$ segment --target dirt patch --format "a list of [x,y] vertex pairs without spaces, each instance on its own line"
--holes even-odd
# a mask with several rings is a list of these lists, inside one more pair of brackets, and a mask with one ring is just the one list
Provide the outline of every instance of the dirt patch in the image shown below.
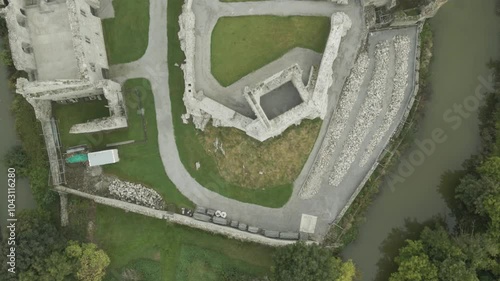
[[214,158],[219,172],[223,179],[230,183],[244,187],[254,189],[290,184],[296,179],[307,159],[313,147],[321,127],[321,120],[304,120],[301,125],[291,127],[278,137],[262,142],[257,141],[238,129],[230,128],[216,128],[209,125],[204,132],[198,136],[206,152]]

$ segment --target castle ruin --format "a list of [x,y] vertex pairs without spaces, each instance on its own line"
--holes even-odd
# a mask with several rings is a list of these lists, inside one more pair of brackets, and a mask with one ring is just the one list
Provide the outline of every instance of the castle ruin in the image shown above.
[[34,108],[38,120],[45,121],[51,119],[51,103],[56,102],[64,104],[77,102],[81,100],[94,100],[103,97],[107,99],[111,117],[74,125],[70,133],[88,133],[105,130],[109,130],[127,127],[127,123],[124,104],[120,84],[107,79],[108,64],[103,35],[101,20],[95,14],[99,6],[99,0],[12,0],[4,9],[0,10],[0,15],[6,19],[9,35],[9,41],[15,69],[25,71],[28,75],[28,79],[19,77],[16,87],[17,93],[23,95]]
[[15,91],[21,95],[33,106],[37,119],[41,122],[48,151],[51,169],[51,177],[54,184],[64,183],[62,167],[57,155],[59,144],[56,127],[52,117],[52,102],[64,104],[106,98],[110,115],[107,117],[72,126],[70,134],[90,133],[128,127],[121,85],[108,79],[109,68],[103,35],[101,20],[96,14],[101,0],[10,0],[0,12],[0,16],[5,18],[9,33],[9,41],[13,62],[16,69],[27,73],[27,78],[18,78]]
[[[186,0],[179,21],[181,26],[179,34],[182,49],[187,57],[182,67],[186,86],[183,98],[187,111],[182,117],[186,124],[191,117],[196,128],[203,130],[211,119],[214,126],[233,127],[241,130],[251,137],[261,141],[280,135],[290,126],[299,124],[304,119],[325,118],[328,105],[328,90],[333,82],[333,64],[337,56],[341,41],[351,27],[352,23],[349,17],[344,12],[337,12],[331,15],[331,21],[330,32],[319,68],[313,66],[310,71],[309,78],[306,86],[301,78],[303,71],[298,64],[294,64],[278,72],[255,85],[246,86],[240,94],[244,96],[253,113],[252,117],[246,116],[205,95],[202,89],[195,89],[196,80],[194,67],[195,53],[195,15],[192,9],[192,0]],[[296,92],[296,98],[297,102],[289,104],[287,108],[278,113],[275,109],[266,110],[266,100],[270,103],[280,98],[273,98],[272,95],[278,95],[279,88],[288,86],[293,86],[288,88],[288,92]]]

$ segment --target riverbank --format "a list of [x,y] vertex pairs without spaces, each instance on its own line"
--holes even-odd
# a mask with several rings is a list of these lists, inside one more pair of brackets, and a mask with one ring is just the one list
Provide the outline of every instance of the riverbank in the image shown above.
[[[490,59],[498,58],[500,49],[498,37],[490,35],[500,33],[500,20],[495,14],[495,0],[476,2],[457,0],[444,5],[437,15],[429,21],[434,35],[433,58],[430,66],[429,87],[433,94],[421,97],[421,103],[425,105],[412,146],[399,157],[398,165],[388,171],[385,182],[380,186],[380,192],[367,209],[365,222],[360,225],[356,241],[347,246],[342,253],[344,257],[353,258],[364,276],[364,280],[371,280],[384,265],[378,264],[386,247],[384,240],[396,229],[404,226],[406,221],[413,218],[423,222],[436,215],[446,216],[448,224],[454,224],[444,199],[445,195],[439,193],[438,186],[448,178],[443,177],[444,173],[460,170],[464,160],[477,153],[479,146],[477,110],[477,104],[470,105],[471,97],[478,91],[488,91],[491,71],[486,65]],[[465,110],[463,118],[457,113],[460,108]],[[436,131],[439,142],[430,142],[436,135]],[[418,160],[411,166],[412,160]],[[463,21],[466,17],[471,20]]]

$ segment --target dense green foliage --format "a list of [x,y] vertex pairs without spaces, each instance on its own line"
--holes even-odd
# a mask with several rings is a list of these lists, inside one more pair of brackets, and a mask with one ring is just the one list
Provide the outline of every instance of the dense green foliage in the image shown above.
[[354,265],[350,260],[344,263],[340,259],[336,257],[327,249],[315,244],[308,246],[303,243],[297,243],[280,248],[276,252],[274,260],[275,264],[273,268],[274,281],[315,281],[319,280],[328,281],[351,281],[356,275],[356,271]]
[[28,156],[28,171],[27,176],[30,181],[30,185],[35,199],[38,204],[42,206],[48,206],[56,202],[56,194],[49,189],[49,171],[47,154],[40,124],[36,119],[32,106],[20,95],[15,95],[11,108],[15,118],[15,125],[17,133],[21,141],[23,149]]
[[14,146],[5,154],[4,159],[4,165],[5,167],[14,168],[16,171],[17,175],[23,177],[28,176],[29,172],[29,158],[22,146]]
[[0,57],[0,63],[6,66],[11,67],[13,66],[13,61],[11,56],[10,47],[8,43],[8,37],[7,28],[5,19],[1,18],[0,19],[0,38],[2,38],[3,44],[1,44]]
[[[31,281],[35,280],[44,281],[59,281],[71,279],[71,280],[92,281],[100,281],[104,276],[106,267],[109,263],[109,259],[104,251],[98,249],[96,245],[92,244],[82,244],[72,241],[67,242],[66,238],[61,234],[52,221],[48,213],[40,210],[33,210],[29,211],[24,211],[19,214],[16,229],[17,236],[15,241],[16,253],[16,270],[15,275],[7,271],[8,266],[6,258],[9,251],[9,247],[2,247],[0,259],[1,264],[0,280],[8,281],[12,280]],[[7,246],[7,239],[3,239],[2,244]]]
[[486,234],[480,233],[462,233],[458,235],[451,235],[439,224],[432,228],[426,227],[422,232],[418,240],[407,240],[407,245],[400,249],[399,254],[395,260],[398,266],[398,270],[390,276],[390,281],[422,280],[423,281],[443,280],[450,281],[474,281],[479,280],[480,276],[484,280],[496,280],[500,275],[500,267],[498,263],[499,253],[499,248],[498,241]]

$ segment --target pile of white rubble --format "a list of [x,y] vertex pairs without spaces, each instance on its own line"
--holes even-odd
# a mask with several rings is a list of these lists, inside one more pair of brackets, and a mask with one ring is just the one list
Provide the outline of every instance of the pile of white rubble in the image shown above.
[[382,140],[382,139],[387,133],[391,126],[394,122],[398,112],[401,108],[405,95],[406,90],[408,83],[408,71],[410,47],[410,40],[408,36],[396,36],[394,41],[395,55],[396,53],[395,62],[395,69],[394,86],[389,108],[385,115],[384,120],[378,131],[374,136],[367,148],[366,152],[363,156],[360,163],[360,167],[364,167],[367,163],[375,148]]
[[338,186],[345,176],[360,150],[360,146],[370,130],[374,122],[383,109],[384,101],[383,101],[386,91],[388,71],[389,69],[389,44],[387,40],[377,44],[375,52],[375,71],[369,86],[367,97],[362,106],[357,118],[356,122],[345,143],[340,156],[334,167],[329,179],[329,184],[335,187]]
[[319,190],[323,174],[325,173],[329,163],[331,160],[336,147],[337,142],[344,130],[347,123],[354,104],[358,97],[369,63],[369,59],[367,53],[362,53],[358,58],[353,69],[348,78],[344,89],[339,101],[339,105],[332,118],[317,158],[303,187],[300,194],[301,198],[305,199],[310,198],[316,194]]
[[109,191],[112,196],[119,200],[144,206],[159,210],[164,209],[165,204],[162,197],[155,191],[140,184],[138,184],[122,181],[115,179],[110,183],[109,187]]

